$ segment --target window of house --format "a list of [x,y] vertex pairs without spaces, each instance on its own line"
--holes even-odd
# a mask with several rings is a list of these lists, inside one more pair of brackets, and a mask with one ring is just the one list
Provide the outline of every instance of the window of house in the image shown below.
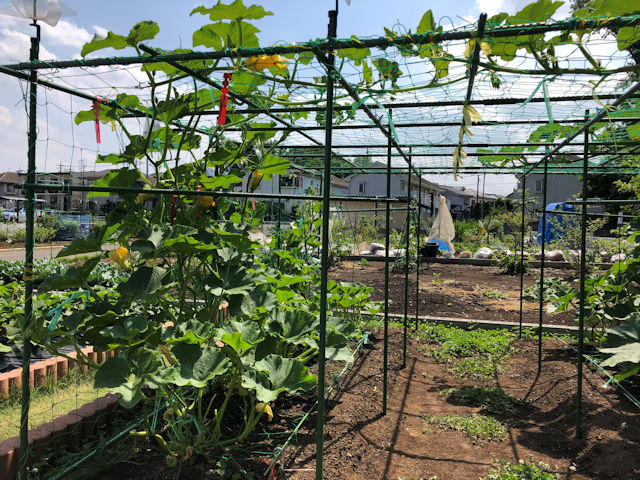
[[281,176],[280,179],[280,185],[286,187],[293,187],[297,185],[297,180],[298,179],[293,176]]
[[540,193],[542,192],[543,182],[542,180],[536,180],[535,183],[535,193]]
[[358,186],[358,193],[366,193],[366,183],[359,183]]
[[470,203],[470,199],[469,197],[465,197],[464,200],[464,205],[469,205]]
[[52,196],[50,199],[50,204],[55,205],[57,204],[57,198],[56,196]]
[[401,187],[401,191],[406,191],[407,187],[407,182],[403,180],[400,183]]

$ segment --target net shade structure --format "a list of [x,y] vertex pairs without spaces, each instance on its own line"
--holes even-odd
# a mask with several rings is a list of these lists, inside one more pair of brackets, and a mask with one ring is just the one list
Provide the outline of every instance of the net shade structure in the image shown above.
[[[33,309],[33,233],[36,190],[192,197],[322,201],[322,246],[329,246],[330,203],[346,199],[331,194],[331,176],[356,172],[386,174],[386,192],[370,198],[385,204],[386,231],[385,248],[389,251],[390,211],[397,198],[391,195],[391,173],[407,174],[409,188],[412,176],[433,173],[495,173],[521,176],[524,187],[528,175],[543,173],[545,194],[548,174],[580,173],[584,192],[589,174],[636,174],[640,140],[640,66],[630,53],[640,37],[640,14],[633,5],[587,8],[562,21],[551,19],[559,5],[547,0],[538,0],[514,15],[480,16],[477,22],[452,27],[437,25],[430,10],[410,30],[398,25],[379,36],[337,39],[338,8],[329,12],[328,38],[309,42],[261,47],[250,23],[241,40],[233,33],[206,26],[194,33],[194,50],[168,50],[151,45],[159,27],[152,22],[140,22],[126,37],[110,33],[85,45],[80,60],[39,59],[39,28],[36,22],[29,61],[0,66],[0,73],[28,82],[26,101],[29,113],[28,173],[22,188],[27,192],[26,308],[24,325],[23,416],[21,435],[21,467],[24,476],[28,462],[29,335]],[[192,157],[239,148],[248,138],[263,137],[271,164],[261,166],[266,173],[280,173],[288,158],[321,160],[312,170],[322,174],[321,194],[295,195],[238,192],[226,185],[209,189],[145,188],[100,180],[94,185],[66,185],[37,183],[36,150],[40,142],[57,142],[60,151],[96,153],[96,163],[110,168],[126,162],[142,171],[152,163],[157,174],[178,169]],[[94,124],[120,152],[106,155],[95,145],[38,137],[36,122],[39,106],[39,91],[72,99],[69,111],[77,125]],[[317,419],[316,478],[322,478],[328,273],[328,247],[321,251]],[[268,14],[262,8],[235,3],[220,19],[224,29]],[[164,141],[177,142],[164,159],[147,142],[158,125],[165,131]],[[389,300],[385,293],[383,411],[387,405],[387,379]],[[583,309],[581,305],[578,365],[577,432],[580,436]],[[581,210],[582,233],[581,285],[585,284],[586,197]],[[408,252],[412,199],[422,205],[421,190],[407,193],[406,247]],[[104,48],[129,49],[128,56],[97,57],[93,52]],[[405,298],[404,331],[405,358],[409,315]],[[220,12],[200,6],[193,12],[220,17]],[[385,257],[385,292],[389,284],[389,257]],[[539,336],[541,349],[543,297],[541,293]],[[111,123],[116,127],[114,137],[105,127]],[[218,107],[226,94],[226,112]],[[225,72],[234,74],[225,86]],[[544,241],[541,269],[544,273]]]

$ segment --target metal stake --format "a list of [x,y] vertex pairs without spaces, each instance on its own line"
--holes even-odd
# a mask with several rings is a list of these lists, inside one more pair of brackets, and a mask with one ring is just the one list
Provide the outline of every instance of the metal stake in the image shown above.
[[[325,404],[325,352],[328,278],[329,229],[331,178],[331,152],[333,117],[333,97],[334,93],[333,78],[328,70],[327,81],[327,92],[326,115],[324,172],[323,179],[324,184],[322,212],[322,239],[320,309],[318,366],[317,415],[316,442],[316,480],[323,480],[323,451]],[[337,10],[330,10],[329,17],[328,34],[329,38],[335,38],[337,29]],[[335,57],[329,54],[328,61],[333,62]]]

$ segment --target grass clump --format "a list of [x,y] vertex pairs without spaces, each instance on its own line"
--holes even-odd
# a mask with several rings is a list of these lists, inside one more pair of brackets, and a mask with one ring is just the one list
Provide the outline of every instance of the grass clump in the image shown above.
[[502,361],[498,360],[493,357],[483,357],[475,356],[473,357],[466,357],[455,361],[453,367],[450,371],[452,373],[460,380],[464,380],[468,379],[473,380],[488,380],[495,377],[502,365]]
[[481,477],[481,480],[557,480],[558,476],[547,471],[549,466],[540,462],[539,464],[527,463],[521,460],[519,464],[512,464],[508,462],[502,462],[501,466],[496,468],[492,468],[488,473],[486,477]]
[[516,335],[504,329],[494,330],[482,330],[473,328],[463,329],[441,324],[427,324],[422,326],[419,334],[421,341],[429,344],[426,349],[426,354],[440,361],[447,362],[456,358],[471,357],[476,355],[491,356],[497,358],[506,357],[510,351],[510,345]]
[[472,387],[452,388],[444,390],[439,394],[455,403],[461,404],[465,404],[482,407],[486,411],[497,414],[502,414],[513,413],[520,407],[528,403],[518,399],[505,392],[501,388],[493,387],[471,386]]
[[494,418],[482,415],[462,416],[450,415],[444,416],[436,416],[422,417],[425,422],[439,426],[440,428],[453,430],[462,432],[476,443],[481,445],[485,441],[501,441],[506,436],[506,428],[504,424]]
[[505,300],[509,297],[506,293],[496,290],[482,290],[482,296],[489,299],[500,300]]

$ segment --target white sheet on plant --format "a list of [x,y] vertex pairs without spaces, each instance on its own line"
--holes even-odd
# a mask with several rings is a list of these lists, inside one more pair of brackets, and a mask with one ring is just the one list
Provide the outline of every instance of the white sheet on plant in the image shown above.
[[439,210],[429,234],[428,241],[439,240],[446,242],[449,247],[451,252],[456,252],[452,242],[455,236],[455,229],[452,217],[447,206],[445,197],[441,195],[439,200],[440,204]]

